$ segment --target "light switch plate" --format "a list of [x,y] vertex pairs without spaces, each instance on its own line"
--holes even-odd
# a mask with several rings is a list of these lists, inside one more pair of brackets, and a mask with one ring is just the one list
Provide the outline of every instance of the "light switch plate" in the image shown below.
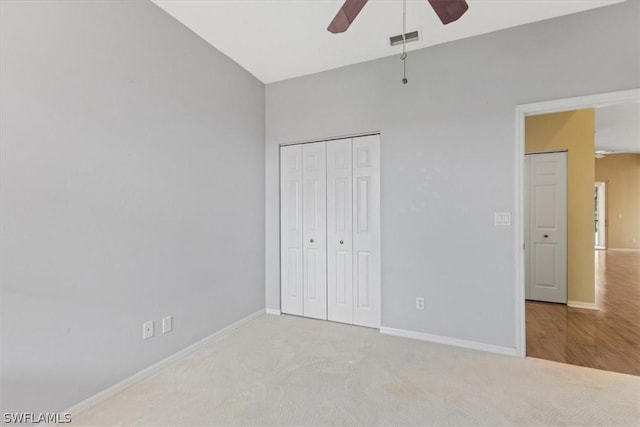
[[494,212],[494,224],[497,226],[510,226],[511,224],[511,213],[509,212]]
[[143,324],[143,340],[149,339],[150,338],[154,336],[154,325],[153,321],[148,321]]
[[167,316],[162,319],[162,333],[164,334],[170,332],[172,329],[172,316]]

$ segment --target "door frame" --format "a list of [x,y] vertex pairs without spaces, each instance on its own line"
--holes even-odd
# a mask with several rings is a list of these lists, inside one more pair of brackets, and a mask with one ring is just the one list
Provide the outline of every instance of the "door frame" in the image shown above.
[[595,245],[594,248],[597,250],[603,250],[607,249],[607,220],[608,222],[607,213],[607,181],[596,181],[594,186],[601,198],[598,199],[598,204],[597,208],[598,216],[598,235],[602,239],[598,238],[599,245]]
[[515,109],[515,161],[514,192],[515,196],[514,219],[515,292],[515,331],[516,355],[526,358],[525,288],[524,220],[524,164],[525,142],[525,116],[561,112],[587,108],[604,107],[630,102],[640,102],[640,88],[610,92],[567,98],[517,105]]

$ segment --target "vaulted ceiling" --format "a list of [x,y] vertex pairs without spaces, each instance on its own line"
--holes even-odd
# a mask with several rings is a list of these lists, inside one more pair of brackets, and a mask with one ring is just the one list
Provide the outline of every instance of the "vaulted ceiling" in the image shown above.
[[[264,83],[268,83],[400,53],[401,46],[390,46],[388,37],[402,33],[402,2],[398,0],[370,0],[346,33],[334,35],[325,30],[344,0],[152,0],[159,6],[216,48],[238,63]],[[515,26],[618,3],[624,0],[467,0],[470,10],[456,22],[443,26],[426,0],[407,0],[407,31],[420,29],[420,40],[407,45],[408,51]]]

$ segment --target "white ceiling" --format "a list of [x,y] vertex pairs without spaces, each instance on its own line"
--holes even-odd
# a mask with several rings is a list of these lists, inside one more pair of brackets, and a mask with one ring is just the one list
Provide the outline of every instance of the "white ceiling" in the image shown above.
[[640,103],[630,103],[595,109],[595,149],[603,151],[621,153],[640,153]]
[[[342,4],[344,0],[153,0],[156,4],[208,42],[242,66],[264,83],[268,83],[400,53],[401,46],[390,47],[388,37],[402,32],[402,2],[398,0],[370,0],[346,33],[335,35],[328,32],[326,28]],[[532,22],[617,3],[624,0],[467,0],[470,9],[456,22],[443,26],[426,0],[407,0],[407,31],[420,28],[421,40],[408,44],[408,51]]]

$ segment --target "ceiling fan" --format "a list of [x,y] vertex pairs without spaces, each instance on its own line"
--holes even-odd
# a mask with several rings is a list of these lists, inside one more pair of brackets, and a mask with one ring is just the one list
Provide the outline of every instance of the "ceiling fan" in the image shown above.
[[[346,0],[336,15],[327,28],[328,31],[334,34],[345,32],[353,22],[368,0]],[[458,20],[468,9],[468,5],[465,0],[427,0],[441,21],[445,25]],[[400,58],[403,62],[403,74],[402,83],[406,85],[408,82],[406,68],[406,61],[407,57],[406,46],[406,0],[402,0],[403,12],[402,35],[402,54]]]
[[[335,34],[345,32],[353,22],[368,0],[346,0],[328,27],[328,31]],[[431,6],[443,24],[445,25],[455,21],[461,17],[468,10],[468,5],[465,0],[428,0]]]

